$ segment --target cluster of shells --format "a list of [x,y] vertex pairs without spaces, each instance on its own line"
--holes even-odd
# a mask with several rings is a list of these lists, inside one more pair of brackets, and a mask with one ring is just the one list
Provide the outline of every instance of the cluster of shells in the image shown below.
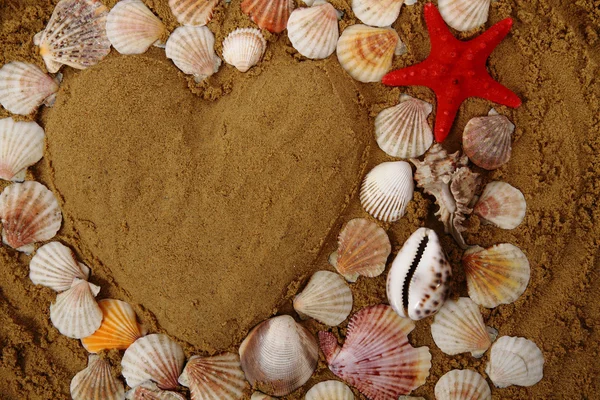
[[[437,346],[448,355],[467,353],[480,358],[491,347],[486,373],[496,387],[533,385],[542,378],[544,359],[538,347],[528,339],[498,335],[496,330],[486,326],[479,307],[491,308],[516,301],[528,285],[530,269],[526,255],[513,244],[503,243],[487,248],[467,244],[463,237],[465,222],[473,213],[483,221],[503,229],[515,229],[525,217],[526,205],[522,192],[505,182],[489,182],[479,196],[480,176],[469,167],[469,161],[486,170],[499,168],[510,160],[513,123],[496,112],[470,120],[463,133],[464,155],[447,153],[439,144],[434,144],[428,118],[433,105],[403,94],[398,105],[382,111],[375,120],[375,139],[382,150],[391,157],[410,159],[417,172],[405,161],[388,161],[375,166],[365,177],[359,195],[364,209],[374,219],[356,218],[348,221],[339,234],[338,247],[329,260],[337,272],[317,271],[292,303],[300,319],[312,318],[331,328],[345,323],[353,309],[352,282],[378,276],[385,271],[392,249],[385,227],[403,217],[417,186],[436,199],[438,218],[465,251],[462,262],[470,296],[447,301],[452,268],[434,230],[418,228],[397,253],[387,274],[388,303],[362,308],[349,319],[343,346],[329,329],[319,332],[317,338],[290,315],[275,316],[257,325],[240,345],[238,353],[186,357],[181,346],[165,334],[148,334],[130,304],[114,299],[95,300],[101,288],[90,282],[90,268],[79,262],[70,247],[52,240],[62,225],[62,216],[56,196],[42,184],[26,180],[28,169],[43,157],[45,131],[35,122],[16,122],[11,118],[0,119],[0,178],[12,182],[0,195],[0,214],[3,244],[33,256],[30,262],[30,280],[57,291],[56,301],[50,306],[50,321],[62,335],[80,340],[90,354],[88,366],[71,380],[71,394],[74,400],[185,399],[176,389],[181,385],[188,388],[192,399],[239,399],[254,387],[253,399],[288,395],[305,384],[315,372],[321,351],[330,370],[344,382],[333,380],[318,383],[305,393],[306,400],[355,399],[351,386],[370,399],[397,399],[424,384],[431,368],[431,355],[427,347],[412,347],[408,337],[418,320],[434,316],[430,331]],[[141,54],[153,45],[165,48],[165,53],[179,69],[200,81],[217,72],[222,62],[214,50],[214,34],[205,26],[211,19],[217,0],[168,0],[172,11],[181,25],[171,33],[141,0],[120,0],[110,12],[99,0],[60,0],[46,28],[33,38],[51,75],[32,64],[11,61],[0,70],[0,104],[13,114],[30,115],[42,104],[51,106],[60,86],[62,64],[81,69],[95,65],[110,52],[111,46],[123,54]],[[243,0],[241,8],[261,28],[277,34],[287,28],[290,42],[302,56],[317,59],[329,57],[335,51],[342,66],[355,80],[376,83],[390,69],[393,56],[407,50],[391,25],[398,17],[403,0],[352,0],[352,10],[364,24],[350,26],[339,36],[338,24],[339,12],[329,3],[319,0],[296,10],[291,0]],[[243,73],[261,61],[267,44],[259,28],[246,28],[233,30],[223,42],[222,58]],[[441,377],[435,386],[435,399],[491,399],[488,382],[473,370],[453,370]],[[451,26],[461,31],[475,28],[486,22],[490,0],[439,0],[440,12]],[[120,369],[129,390],[112,374],[110,362],[97,353],[110,349],[124,350]]]

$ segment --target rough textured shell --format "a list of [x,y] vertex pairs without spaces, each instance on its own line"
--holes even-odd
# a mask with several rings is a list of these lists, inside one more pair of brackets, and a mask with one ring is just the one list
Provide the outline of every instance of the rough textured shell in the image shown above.
[[100,358],[96,355],[89,355],[87,368],[79,372],[72,380],[70,386],[70,392],[73,400],[93,400],[97,399],[108,400],[123,400],[125,395],[123,384],[116,378],[112,376],[110,365],[106,360]]
[[284,396],[302,386],[311,376],[316,367],[318,356],[318,347],[315,339],[310,332],[300,325],[296,323],[292,317],[285,315],[281,315],[263,322],[254,328],[242,343],[239,350],[242,369],[251,385],[261,384],[259,389],[268,394],[276,396]]
[[392,25],[395,22],[399,15],[401,7],[405,0],[352,0],[352,9],[357,18],[362,22],[367,25],[378,27],[384,27]]
[[363,207],[367,212],[375,218],[385,222],[393,222],[401,218],[405,213],[408,202],[412,200],[414,192],[414,186],[412,174],[412,170],[409,164],[403,161],[385,162],[378,165],[371,170],[366,176],[362,184],[360,196],[360,200]]
[[327,271],[317,271],[313,275],[302,292],[296,296],[293,302],[294,308],[302,318],[310,317],[330,326],[336,326],[343,322],[348,316],[352,309],[353,300],[352,293],[345,281],[341,276],[335,273]]
[[337,12],[331,4],[327,3],[319,2],[308,8],[303,8],[295,10],[291,15],[288,21],[288,36],[293,46],[299,53],[308,58],[315,59],[321,59],[329,57],[335,51],[339,35]]
[[543,376],[544,357],[542,353],[535,343],[524,338],[516,337],[503,336],[496,341],[492,347],[489,361],[486,367],[486,372],[496,387],[503,388],[511,385],[526,386],[532,386],[541,380]]
[[95,296],[100,292],[100,287],[81,279],[75,278],[70,289],[57,295],[56,301],[50,307],[50,318],[52,323],[59,331],[63,335],[72,338],[79,339],[90,335],[96,331],[100,326],[102,321],[102,312],[96,303]]
[[341,65],[348,73],[352,77],[361,82],[379,82],[386,73],[390,70],[395,50],[399,41],[398,35],[394,29],[390,28],[376,28],[360,24],[348,27],[344,30],[338,42],[336,51],[338,59]]
[[170,36],[166,45],[166,56],[171,59],[180,70],[186,74],[193,75],[198,82],[217,72],[220,65],[221,61],[214,51],[214,35],[206,26],[200,27],[178,27]]
[[514,131],[515,127],[505,116],[497,114],[492,108],[490,115],[471,119],[467,124],[463,132],[463,149],[465,153],[473,163],[488,170],[495,170],[509,161],[511,154],[511,136]]
[[419,228],[406,241],[394,260],[387,277],[387,296],[390,304],[400,316],[416,320],[424,318],[434,314],[442,307],[448,292],[448,283],[451,277],[451,267],[446,258],[437,235],[433,230],[426,228]]
[[439,12],[446,23],[453,28],[460,31],[468,31],[484,24],[488,19],[488,14],[491,0],[439,0],[438,3]]
[[333,380],[321,382],[312,387],[305,395],[305,400],[354,400],[355,398],[353,392],[348,386],[341,382]]
[[35,37],[33,42],[40,47],[40,54],[44,60],[48,71],[52,73],[57,72],[63,64],[79,69],[83,69],[95,65],[109,53],[111,45],[106,33],[106,20],[109,10],[98,0],[61,0],[56,6],[46,28]]
[[125,378],[128,386],[135,387],[148,380],[155,381],[160,389],[172,389],[178,386],[178,378],[181,373],[185,360],[183,350],[179,344],[170,339],[167,335],[161,334],[152,334],[143,337],[135,341],[125,352],[122,361],[122,374]]
[[523,221],[526,211],[526,201],[521,191],[505,182],[494,181],[487,184],[482,194],[474,208],[474,213],[488,222],[502,229],[514,229]]
[[241,4],[242,11],[250,17],[261,29],[265,29],[273,33],[279,33],[286,29],[287,22],[294,7],[294,0],[243,0]]
[[43,156],[45,134],[43,129],[35,122],[16,122],[11,118],[0,119],[0,179],[18,181],[23,181],[28,167],[38,162]]
[[349,322],[346,341],[341,349],[334,335],[329,332],[319,332],[320,346],[325,356],[330,369],[334,374],[353,386],[370,399],[374,400],[395,399],[401,394],[406,394],[425,383],[431,364],[431,355],[427,347],[413,348],[408,341],[408,335],[415,327],[414,322],[399,317],[390,306],[378,305],[365,308],[354,315]]
[[187,400],[184,396],[178,393],[169,391],[164,391],[158,388],[158,387],[153,381],[147,381],[130,390],[126,393],[125,398],[129,400]]
[[212,19],[213,15],[214,9],[218,3],[218,0],[169,0],[169,6],[173,14],[177,19],[180,24],[199,26],[205,25]]
[[11,62],[0,68],[0,104],[7,110],[12,113],[22,115],[28,115],[36,111],[39,106],[43,103],[52,104],[54,100],[59,87],[57,80],[49,75],[44,73],[40,68],[33,64],[21,62]]
[[435,392],[436,400],[492,400],[491,392],[488,384],[484,378],[477,372],[470,370],[452,370],[442,376],[438,381],[435,387]]
[[240,28],[230,33],[223,43],[223,58],[225,62],[236,67],[240,72],[245,72],[258,63],[262,57],[266,48],[266,41],[259,29],[247,28]]
[[107,18],[106,29],[108,37],[114,48],[121,54],[141,54],[148,50],[150,46],[158,41],[166,34],[166,27],[148,8],[141,0],[120,0],[110,12]]
[[75,278],[83,280],[87,280],[89,276],[89,268],[83,264],[79,263],[71,249],[58,242],[51,242],[39,248],[30,262],[30,270],[29,277],[34,284],[48,287],[58,292],[69,290]]
[[407,95],[402,95],[399,104],[393,107],[384,110],[379,113],[375,120],[375,134],[376,140],[380,148],[387,154],[394,157],[405,158],[419,157],[425,153],[431,146],[433,142],[433,134],[426,117],[432,112],[432,105],[423,101]]
[[237,354],[225,353],[221,355],[210,357],[206,357],[192,356],[187,363],[179,380],[182,385],[190,388],[191,398],[193,400],[215,399],[226,400],[234,400],[243,398],[244,391],[248,386],[245,377],[240,365],[240,359]]

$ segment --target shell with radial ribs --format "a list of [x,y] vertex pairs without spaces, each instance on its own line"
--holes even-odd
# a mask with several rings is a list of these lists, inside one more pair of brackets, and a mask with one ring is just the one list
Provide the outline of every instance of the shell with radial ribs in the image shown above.
[[442,376],[438,381],[435,387],[435,394],[436,400],[492,400],[491,392],[488,384],[484,378],[477,372],[470,370],[452,370]]
[[96,355],[89,355],[87,368],[76,374],[72,380],[70,386],[70,393],[73,400],[91,400],[95,399],[110,400],[123,400],[125,395],[123,385],[121,381],[112,375],[109,362]]
[[35,243],[49,240],[53,238],[60,228],[62,221],[62,214],[57,200],[52,192],[43,185],[34,181],[27,181],[22,183],[14,183],[6,187],[0,196],[0,217],[2,224],[2,239],[4,243],[18,250],[29,254],[33,252]]
[[361,188],[360,197],[360,201],[364,209],[375,218],[384,222],[393,222],[398,220],[405,214],[408,203],[412,200],[414,192],[414,186],[412,173],[412,169],[409,164],[403,161],[398,161],[394,162],[385,162],[378,165],[369,172],[364,179]]
[[39,248],[33,257],[30,262],[30,268],[29,277],[34,284],[48,287],[57,292],[62,292],[70,289],[75,278],[87,281],[90,271],[86,265],[78,262],[73,251],[69,248],[58,242],[51,242]]
[[54,103],[59,86],[59,80],[43,72],[40,68],[33,64],[15,61],[4,65],[0,70],[0,103],[7,110],[12,113],[22,115],[28,115],[36,111],[41,104],[50,105]]
[[474,302],[487,308],[494,308],[501,304],[509,304],[517,300],[524,293],[530,278],[530,267],[528,259],[519,248],[511,244],[503,243],[484,249],[478,246],[471,247],[465,252],[462,261],[467,280],[469,296]]
[[361,309],[349,321],[345,344],[340,348],[334,335],[329,332],[319,332],[320,347],[324,354],[330,370],[337,376],[358,390],[370,399],[374,400],[395,399],[401,394],[406,394],[425,383],[431,367],[431,355],[427,347],[413,348],[408,340],[408,334],[416,327],[411,320],[398,317],[392,308],[386,305],[378,305]]
[[305,400],[354,400],[355,398],[351,389],[342,382],[334,380],[327,380],[319,383],[313,386],[305,395]]
[[52,323],[59,331],[63,335],[71,338],[80,339],[88,336],[95,332],[100,326],[103,318],[102,313],[95,299],[101,288],[82,279],[75,278],[70,289],[57,295],[55,303],[51,304],[50,309],[50,318]]
[[485,221],[503,229],[515,229],[523,220],[526,213],[526,202],[523,193],[518,189],[505,182],[495,181],[487,184],[482,194],[475,205],[473,212]]
[[200,26],[205,25],[212,19],[213,15],[214,9],[218,3],[218,0],[169,0],[169,7],[179,23],[185,25]]
[[130,390],[125,394],[125,398],[129,400],[187,400],[184,396],[176,392],[168,391],[161,390],[154,382],[150,381],[146,381],[138,386]]
[[432,230],[427,228],[418,228],[406,241],[394,260],[387,277],[387,297],[391,306],[402,317],[418,320],[435,314],[443,305],[449,290],[448,284],[452,273],[451,267],[447,260],[436,233]]
[[177,28],[170,36],[166,44],[166,56],[171,59],[180,70],[186,74],[193,75],[195,79],[198,83],[217,72],[221,64],[221,60],[216,54],[214,50],[214,35],[206,26],[198,27],[187,26]]
[[511,154],[511,136],[514,131],[515,127],[505,116],[498,114],[493,108],[488,116],[473,118],[467,124],[463,132],[463,150],[472,162],[478,166],[488,170],[495,170],[509,161]]
[[295,297],[293,303],[294,308],[302,318],[313,318],[324,324],[331,326],[336,326],[342,323],[348,316],[352,309],[353,299],[352,292],[343,278],[339,275],[333,272],[325,271],[317,271],[313,275],[302,292]]
[[239,355],[231,353],[224,353],[220,355],[209,357],[192,356],[188,361],[179,379],[179,383],[184,386],[189,388],[192,400],[214,399],[227,400],[235,400],[243,398],[245,389],[249,387],[245,379],[244,373],[241,368]]
[[504,336],[497,340],[491,348],[490,357],[485,371],[496,387],[503,388],[513,385],[524,386],[531,386],[539,382],[543,376],[544,357],[537,345],[533,342],[524,338]]
[[247,379],[254,388],[257,384],[260,391],[276,396],[284,396],[292,392],[306,383],[316,368],[318,357],[318,346],[315,339],[307,329],[296,323],[294,319],[287,315],[281,315],[267,320],[256,326],[248,335],[242,343],[239,349],[241,365]]
[[241,10],[253,20],[261,29],[265,29],[273,33],[280,33],[286,28],[289,17],[294,8],[294,0],[243,0],[241,4]]
[[332,5],[322,0],[318,0],[310,8],[301,8],[293,11],[288,21],[288,36],[293,46],[299,53],[308,58],[315,59],[323,59],[329,57],[335,50],[339,38],[338,17],[338,13]]
[[375,134],[376,140],[380,148],[387,154],[393,157],[406,158],[418,157],[424,154],[431,146],[433,142],[433,134],[427,119],[432,110],[432,105],[426,102],[404,94],[400,98],[400,103],[394,107],[388,108],[380,112],[375,120]]
[[0,179],[16,181],[22,181],[25,179],[27,168],[36,163],[43,157],[45,133],[43,129],[35,122],[15,122],[11,117],[0,119]]
[[109,54],[111,45],[106,33],[106,21],[109,10],[98,0],[61,0],[56,6],[50,19],[44,30],[35,35],[34,42],[40,49],[40,53],[49,72],[54,73],[58,72],[62,65],[67,65],[77,69],[84,69],[96,64]]
[[331,263],[341,275],[351,282],[355,282],[360,275],[368,277],[375,277],[380,275],[384,271],[387,259],[391,251],[391,246],[389,238],[384,229],[380,227],[375,223],[363,218],[355,218],[347,223],[341,232],[338,238],[338,248],[336,252],[332,253],[329,259]]
[[404,0],[352,0],[352,9],[357,18],[362,22],[367,25],[378,27],[384,27],[392,25],[398,17]]
[[266,42],[260,30],[252,28],[239,28],[229,34],[223,43],[223,58],[225,62],[235,67],[241,72],[245,72],[258,63],[262,57],[266,49]]
[[439,0],[438,3],[439,12],[446,23],[453,28],[460,31],[469,31],[485,24],[488,19],[488,16],[491,0]]
[[167,336],[163,334],[151,334],[136,340],[125,352],[121,362],[122,368],[122,375],[126,378],[127,385],[133,388],[149,380],[155,382],[160,389],[175,389],[178,385],[178,378],[181,373],[185,360],[185,356],[182,347]]

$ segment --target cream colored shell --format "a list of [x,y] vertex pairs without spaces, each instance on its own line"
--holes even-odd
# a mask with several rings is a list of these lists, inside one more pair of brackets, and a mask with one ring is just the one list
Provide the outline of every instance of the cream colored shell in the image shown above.
[[321,59],[329,57],[335,50],[339,38],[338,15],[334,7],[329,3],[319,0],[308,8],[300,8],[293,11],[289,18],[287,26],[288,32],[288,36],[293,46],[299,53],[308,58],[315,59]]
[[36,111],[41,104],[51,105],[54,103],[59,86],[57,79],[43,72],[40,68],[33,64],[15,61],[5,64],[0,70],[0,103],[7,110],[12,113],[22,115],[28,115]]
[[38,162],[43,157],[45,133],[43,129],[35,122],[28,122],[24,121],[16,122],[11,117],[0,119],[0,179],[16,181],[24,181],[28,167]]

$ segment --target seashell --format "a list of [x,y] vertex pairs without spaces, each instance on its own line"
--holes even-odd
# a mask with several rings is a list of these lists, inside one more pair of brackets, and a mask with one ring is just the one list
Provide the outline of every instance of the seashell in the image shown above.
[[158,387],[153,381],[147,381],[134,388],[130,390],[125,394],[125,398],[129,400],[187,400],[184,396],[178,393],[169,391],[164,391],[158,388]]
[[2,238],[4,243],[20,251],[30,254],[34,249],[34,243],[52,239],[60,228],[62,221],[62,215],[57,201],[53,193],[43,185],[34,181],[29,181],[21,183],[14,183],[5,188],[0,197],[0,216],[3,227]]
[[348,316],[352,309],[353,300],[352,293],[345,281],[341,276],[335,273],[327,271],[317,271],[313,275],[302,292],[295,297],[293,303],[294,308],[303,319],[310,317],[330,326],[336,326],[342,323]]
[[313,386],[305,395],[305,400],[354,400],[355,398],[353,392],[348,386],[341,382],[333,380],[327,380],[319,383]]
[[96,353],[105,349],[114,349],[125,350],[134,342],[145,334],[145,328],[137,322],[136,314],[132,307],[128,303],[114,299],[102,299],[98,303],[103,315],[103,319],[100,328],[91,335],[82,339],[82,343],[85,349],[91,353]]
[[42,285],[50,288],[58,292],[62,292],[70,289],[75,278],[82,280],[88,280],[90,271],[88,267],[81,263],[77,262],[75,255],[71,249],[58,242],[51,242],[39,248],[31,260],[29,276],[32,282],[37,285]]
[[543,376],[544,357],[537,345],[533,342],[524,338],[516,337],[503,336],[496,341],[492,347],[490,357],[485,371],[496,387],[501,388],[507,387],[511,385],[524,386],[532,386],[541,380]]
[[405,0],[352,0],[352,9],[357,18],[362,22],[367,25],[378,27],[386,27],[391,25],[395,22],[399,15],[401,7]]
[[166,56],[171,59],[180,70],[186,74],[194,75],[196,82],[199,82],[217,72],[221,63],[221,61],[214,51],[214,35],[206,26],[198,27],[191,27],[187,26],[178,28],[170,35],[166,45]]
[[433,133],[427,121],[428,116],[432,110],[432,105],[426,102],[404,94],[400,98],[400,103],[394,107],[388,108],[380,112],[375,120],[375,134],[376,140],[380,148],[387,154],[394,157],[405,158],[419,157],[425,153],[433,143]]
[[218,3],[218,0],[169,0],[169,7],[179,23],[184,25],[201,26],[205,25],[212,19],[213,15],[214,9]]
[[252,394],[251,399],[252,400],[275,400],[275,398],[267,395],[261,392],[256,391]]
[[402,317],[418,320],[435,314],[443,305],[448,293],[448,285],[452,272],[451,267],[447,260],[436,233],[432,230],[427,228],[418,228],[406,241],[394,260],[387,277],[387,296],[390,304],[397,313]]
[[76,374],[72,380],[70,386],[70,392],[73,400],[92,400],[96,399],[109,400],[123,400],[125,395],[123,384],[116,378],[112,375],[110,365],[108,361],[100,358],[97,354],[88,356],[88,367]]
[[515,127],[505,116],[498,114],[493,108],[488,116],[475,118],[471,119],[467,124],[463,132],[463,150],[472,162],[478,166],[488,170],[495,170],[509,161],[511,154],[511,136],[514,131]]
[[467,279],[469,295],[474,302],[486,308],[494,308],[501,304],[509,304],[517,300],[525,290],[528,284],[530,276],[530,268],[528,260],[524,253],[517,247],[511,244],[503,243],[484,249],[478,246],[472,247],[465,252],[462,262]]
[[[426,399],[422,397],[406,396],[400,396],[399,395],[398,400],[426,400]],[[404,3],[408,5],[410,5],[406,3],[406,2]],[[416,3],[416,0],[415,1]]]
[[45,134],[43,129],[36,122],[16,122],[11,118],[0,119],[0,179],[18,181],[23,181],[28,167],[38,162],[43,156]]
[[346,341],[341,349],[335,337],[331,332],[319,332],[320,345],[330,369],[334,374],[356,388],[371,400],[395,399],[401,394],[406,394],[425,383],[431,364],[431,355],[427,347],[413,348],[408,341],[408,335],[415,327],[414,322],[399,317],[390,306],[379,305],[364,308],[353,316],[348,325]]
[[50,105],[54,103],[59,86],[58,80],[49,75],[44,73],[40,68],[33,64],[21,62],[11,62],[0,68],[0,103],[7,110],[12,113],[22,115],[28,115],[36,111],[39,106],[43,104]]
[[438,381],[435,387],[435,394],[436,400],[492,400],[491,392],[488,384],[484,378],[477,372],[470,370],[452,370],[442,376]]
[[481,196],[475,205],[474,209],[474,213],[486,221],[502,229],[514,229],[523,221],[526,211],[526,202],[524,196],[521,191],[507,183],[498,181],[494,181],[487,184]]
[[291,14],[287,24],[288,36],[293,46],[299,53],[308,58],[315,59],[323,59],[329,57],[335,50],[339,38],[338,17],[336,9],[330,4],[322,1],[318,1],[312,6],[308,8],[302,8],[294,10]]
[[446,23],[453,28],[459,31],[468,31],[476,28],[486,23],[488,19],[488,14],[491,0],[439,0],[438,3],[439,12]]
[[106,25],[106,29],[107,35],[114,48],[121,54],[141,54],[147,51],[150,46],[154,44],[159,44],[161,39],[167,35],[167,31],[165,25],[148,8],[141,0],[120,0],[113,8],[108,15]]
[[126,350],[122,359],[122,374],[125,378],[128,386],[134,388],[149,380],[154,381],[160,389],[172,389],[178,386],[178,378],[181,373],[185,360],[185,358],[182,347],[167,336],[163,334],[151,334],[138,339]]
[[338,59],[343,69],[353,78],[361,82],[379,82],[386,73],[390,70],[392,63],[392,59],[400,40],[395,30],[391,28],[375,28],[360,24],[348,27],[344,30],[338,42],[336,51]]
[[412,174],[412,170],[409,164],[403,161],[397,161],[395,162],[385,162],[378,165],[371,170],[365,177],[361,187],[360,200],[363,207],[367,212],[375,218],[384,222],[393,222],[404,216],[408,202],[412,200],[414,191],[414,187]]
[[70,289],[57,295],[56,301],[50,307],[50,318],[52,323],[59,331],[63,335],[72,338],[79,339],[90,335],[96,331],[100,326],[102,321],[102,312],[96,302],[95,298],[100,291],[100,287],[78,278],[75,278]]
[[243,0],[241,4],[241,10],[253,20],[261,29],[265,29],[273,33],[280,33],[286,28],[289,17],[294,8],[294,0]]
[[432,336],[437,346],[445,353],[449,355],[454,355],[462,353],[469,352],[476,358],[480,358],[491,345],[497,335],[497,331],[491,328],[485,326],[482,315],[477,305],[470,298],[462,297],[456,300],[448,300],[434,318],[431,328]]
[[206,357],[192,356],[189,360],[184,369],[182,374],[179,378],[179,383],[188,388],[189,386],[192,400],[214,399],[227,400],[233,400],[240,399],[244,396],[244,391],[248,386],[243,372],[240,365],[240,359],[237,354],[229,353],[225,353],[220,355],[211,357]]
[[50,73],[56,73],[63,64],[78,69],[84,69],[95,65],[108,55],[111,45],[106,33],[106,21],[109,10],[98,0],[61,0],[57,4],[45,29],[34,37],[34,43],[40,47],[40,53]]
[[349,221],[341,232],[338,239],[338,249],[330,257],[330,261],[340,274],[346,278],[349,282],[355,282],[359,275],[370,277],[375,277],[380,275],[384,271],[387,259],[391,251],[391,246],[390,241],[384,229],[383,229],[376,224],[364,218],[357,218]]
[[251,28],[239,28],[229,34],[223,43],[223,58],[225,62],[235,67],[241,72],[245,72],[258,63],[264,54],[266,47],[266,42],[260,30]]
[[253,387],[258,384],[261,391],[274,396],[285,396],[305,384],[311,376],[316,367],[318,359],[318,347],[315,339],[307,329],[296,323],[294,319],[287,315],[281,315],[267,320],[256,326],[248,335],[242,343],[239,349],[241,365],[247,379]]

